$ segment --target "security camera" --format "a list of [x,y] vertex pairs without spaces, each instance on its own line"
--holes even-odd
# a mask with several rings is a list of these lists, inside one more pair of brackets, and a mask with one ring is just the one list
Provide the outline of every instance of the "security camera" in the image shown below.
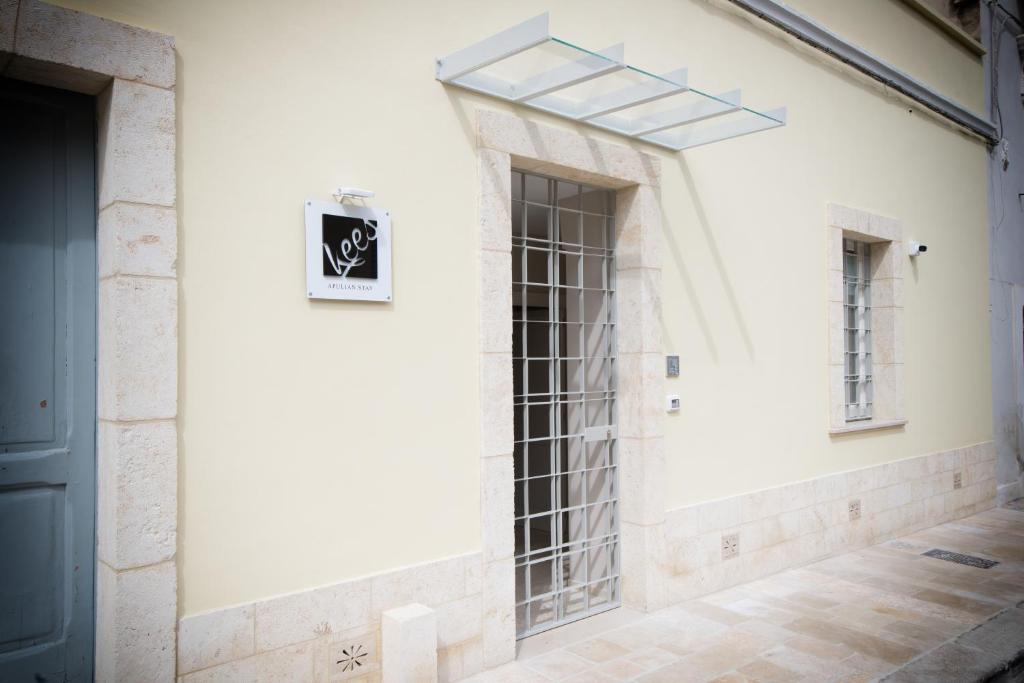
[[909,244],[909,248],[908,250],[909,256],[913,257],[918,255],[927,251],[928,247],[926,245],[916,241],[910,241]]

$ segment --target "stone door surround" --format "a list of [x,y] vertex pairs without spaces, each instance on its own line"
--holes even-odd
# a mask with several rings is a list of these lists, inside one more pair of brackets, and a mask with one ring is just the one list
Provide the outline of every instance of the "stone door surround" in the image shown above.
[[0,75],[97,96],[98,256],[96,652],[96,681],[169,681],[174,679],[177,606],[177,281],[175,54],[172,37],[33,0],[0,0]]
[[490,669],[515,657],[514,522],[511,231],[511,169],[515,168],[616,190],[617,348],[617,394],[621,551],[621,591],[624,604],[648,611],[665,604],[664,520],[665,514],[662,395],[663,391],[661,313],[660,210],[660,159],[645,153],[496,111],[477,110],[476,121],[479,186],[479,380],[481,421],[482,621],[483,666]]

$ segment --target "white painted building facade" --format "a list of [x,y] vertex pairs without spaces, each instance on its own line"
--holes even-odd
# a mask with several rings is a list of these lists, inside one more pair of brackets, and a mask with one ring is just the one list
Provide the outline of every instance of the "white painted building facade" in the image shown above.
[[[990,202],[985,188],[993,127],[985,105],[983,52],[907,3],[883,0],[863,4],[800,0],[769,23],[744,2],[667,0],[639,8],[619,3],[510,4],[365,2],[233,3],[14,0],[0,3],[0,54],[4,77],[97,96],[97,317],[96,680],[378,680],[384,630],[409,639],[414,627],[382,626],[385,612],[417,603],[434,610],[438,678],[454,681],[514,659],[517,639],[620,604],[647,611],[985,509],[996,504],[999,428],[1001,328],[989,306],[990,247]],[[628,62],[662,75],[685,65],[690,87],[721,94],[738,85],[753,108],[787,107],[787,125],[681,152],[437,81],[435,60],[549,10],[552,34],[593,49],[625,42]],[[337,186],[370,187],[376,196],[353,203],[389,212],[393,299],[380,302],[328,301],[307,297],[304,205],[330,201]],[[852,57],[844,64],[792,35],[795,15],[889,66],[900,78],[884,86]],[[535,471],[530,449],[539,442],[551,457]],[[602,226],[598,244],[586,242],[587,222]],[[1009,290],[992,275],[992,305]],[[1013,479],[1000,446],[1000,484]],[[1019,257],[998,266],[1009,284]]]

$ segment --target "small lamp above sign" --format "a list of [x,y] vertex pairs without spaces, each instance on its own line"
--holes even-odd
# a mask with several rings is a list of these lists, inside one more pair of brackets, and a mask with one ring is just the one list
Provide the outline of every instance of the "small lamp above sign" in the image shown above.
[[[341,203],[339,197],[336,203],[310,200],[305,202],[307,297],[311,299],[352,300],[387,302],[392,300],[392,272],[390,211]],[[355,188],[337,188],[345,196],[373,197],[372,192]],[[360,196],[350,191],[368,193]]]
[[346,197],[364,199],[375,197],[375,191],[352,187],[338,187],[332,194],[338,202],[342,202]]

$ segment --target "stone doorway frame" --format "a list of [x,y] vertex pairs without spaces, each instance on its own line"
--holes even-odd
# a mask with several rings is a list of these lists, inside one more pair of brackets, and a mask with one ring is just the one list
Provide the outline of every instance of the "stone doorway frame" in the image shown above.
[[176,670],[177,575],[177,469],[178,298],[177,269],[175,51],[172,37],[34,0],[0,0],[0,76],[97,96],[97,343],[97,500],[95,680],[173,681]]
[[511,231],[511,169],[515,168],[616,190],[617,349],[619,477],[621,548],[620,566],[623,604],[648,612],[666,604],[664,452],[664,362],[662,352],[660,159],[646,153],[495,111],[476,111],[476,139],[479,186],[479,380],[481,447],[482,611],[483,665],[490,669],[515,658],[514,522]]

